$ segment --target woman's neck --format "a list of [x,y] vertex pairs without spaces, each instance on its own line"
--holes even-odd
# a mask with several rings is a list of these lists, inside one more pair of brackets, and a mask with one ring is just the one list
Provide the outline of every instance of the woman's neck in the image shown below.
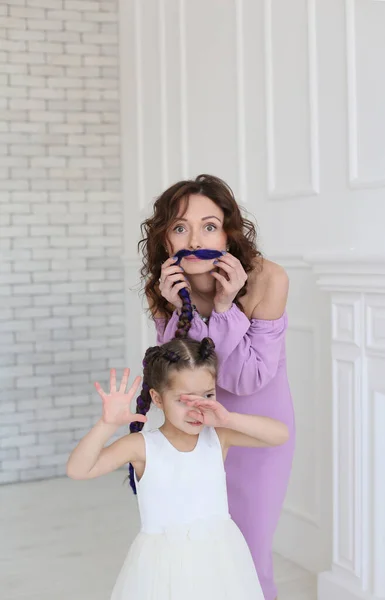
[[203,274],[187,276],[191,286],[192,292],[194,296],[200,298],[204,301],[208,302],[212,301],[215,295],[215,280],[208,272]]

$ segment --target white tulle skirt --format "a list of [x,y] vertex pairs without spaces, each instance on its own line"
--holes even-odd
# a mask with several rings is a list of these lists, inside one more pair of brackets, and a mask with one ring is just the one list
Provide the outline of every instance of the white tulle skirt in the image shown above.
[[176,527],[166,533],[150,534],[141,532],[133,542],[112,593],[111,600],[263,600],[263,595],[250,552],[242,534],[233,521],[229,519],[208,523],[202,521],[193,525]]

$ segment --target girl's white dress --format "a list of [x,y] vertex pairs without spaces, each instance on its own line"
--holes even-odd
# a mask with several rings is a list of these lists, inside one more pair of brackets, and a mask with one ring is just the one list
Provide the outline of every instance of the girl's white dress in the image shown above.
[[112,593],[111,600],[263,600],[263,595],[249,549],[240,531],[229,516],[225,473],[220,441],[214,428],[204,428],[200,434],[195,449],[190,452],[179,452],[166,438],[159,429],[143,432],[146,448],[146,468],[142,479],[136,483],[142,527],[129,551]]

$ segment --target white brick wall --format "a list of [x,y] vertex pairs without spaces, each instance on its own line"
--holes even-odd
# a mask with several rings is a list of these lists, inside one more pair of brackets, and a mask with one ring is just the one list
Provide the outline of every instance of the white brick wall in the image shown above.
[[123,328],[123,274],[120,267],[122,244],[119,156],[118,0],[2,0],[0,11],[0,484],[61,475],[69,451],[100,414],[99,397],[93,392],[93,380],[106,382],[110,366],[122,367],[124,351]]

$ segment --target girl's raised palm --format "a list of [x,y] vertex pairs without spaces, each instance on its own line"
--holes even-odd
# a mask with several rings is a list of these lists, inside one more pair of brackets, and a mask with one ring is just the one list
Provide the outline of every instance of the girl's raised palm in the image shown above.
[[203,398],[203,397],[191,395],[181,395],[180,400],[192,409],[190,413],[191,418],[201,421],[204,425],[211,427],[226,427],[229,417],[229,413],[224,406],[217,401]]
[[109,393],[104,392],[99,383],[95,382],[95,387],[102,399],[103,405],[103,413],[102,418],[105,423],[119,426],[129,424],[136,421],[145,423],[148,419],[143,415],[131,412],[131,402],[138,390],[141,381],[141,377],[136,377],[132,385],[126,394],[126,389],[130,371],[127,367],[124,371],[122,379],[118,390],[116,384],[116,369],[110,369],[110,389]]

